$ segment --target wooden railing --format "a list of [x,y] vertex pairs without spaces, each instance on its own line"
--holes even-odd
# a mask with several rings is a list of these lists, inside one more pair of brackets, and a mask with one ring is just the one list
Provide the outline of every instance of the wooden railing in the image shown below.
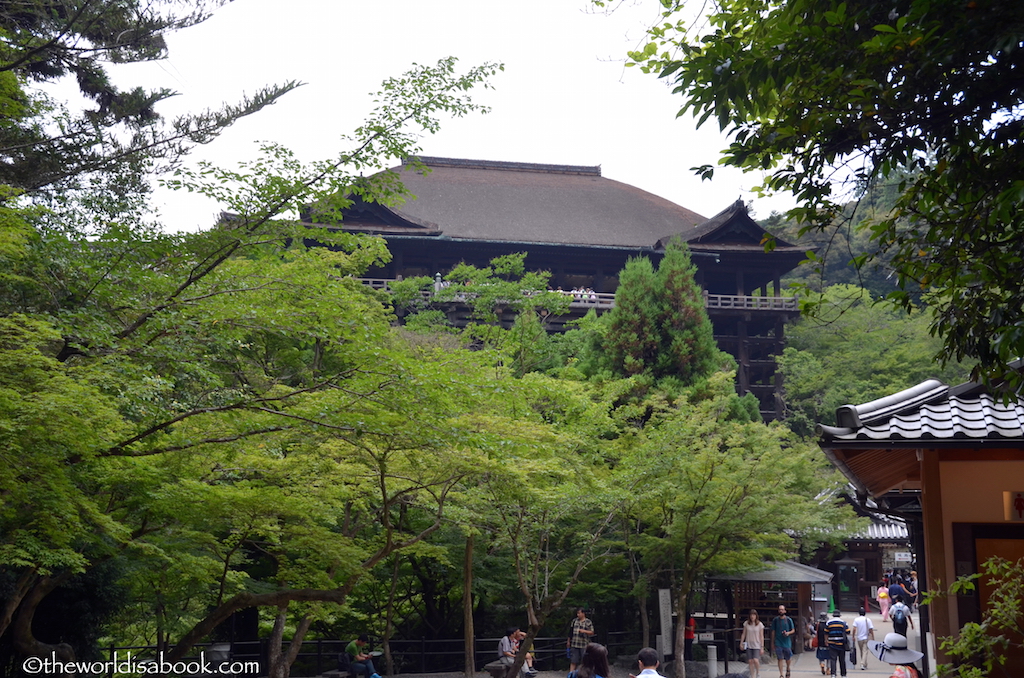
[[[705,308],[717,310],[795,311],[799,309],[796,297],[777,297],[711,294],[704,292]],[[600,311],[609,310],[615,306],[615,294],[603,293],[575,293],[562,291],[562,294],[573,297],[569,308],[580,310],[594,308]],[[361,278],[364,284],[374,289],[389,290],[393,279]],[[423,291],[423,297],[429,299],[432,294],[428,291]],[[460,301],[457,297],[454,301]]]

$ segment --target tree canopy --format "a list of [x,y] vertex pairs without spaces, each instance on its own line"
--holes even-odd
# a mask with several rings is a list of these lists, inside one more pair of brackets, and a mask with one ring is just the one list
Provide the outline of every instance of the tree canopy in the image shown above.
[[[943,359],[978,358],[981,375],[1021,380],[1002,366],[1024,353],[1024,292],[1018,282],[1024,219],[1024,167],[1021,143],[1024,54],[1021,45],[1024,5],[1002,0],[898,0],[892,3],[794,0],[727,0],[713,5],[704,23],[688,27],[679,17],[684,3],[666,0],[662,22],[650,29],[650,41],[630,55],[643,69],[671,81],[685,101],[679,113],[693,112],[701,123],[713,117],[733,137],[721,163],[767,173],[764,190],[793,192],[801,205],[791,212],[813,230],[843,226],[842,206],[850,195],[840,187],[845,177],[858,184],[880,183],[898,171],[914,170],[901,179],[895,210],[860,225],[870,230],[875,253],[889,256],[901,288],[889,296],[898,303],[910,304],[914,293],[925,290],[936,313],[932,328],[943,338]],[[713,167],[696,168],[710,178]]]
[[[119,188],[116,179],[127,167],[141,172],[150,162],[162,161],[172,165],[193,145],[207,143],[239,118],[257,112],[300,84],[294,81],[266,87],[236,104],[226,105],[220,110],[183,115],[164,125],[157,104],[175,93],[165,89],[150,91],[138,86],[124,91],[114,84],[107,70],[110,64],[156,60],[166,56],[165,33],[201,23],[222,0],[126,0],[119,2],[95,2],[91,0],[29,0],[0,6],[0,139],[0,183],[27,191],[48,191],[58,184],[84,184],[87,178],[104,183],[108,191]],[[51,82],[70,76],[92,108],[74,113],[35,86],[42,82]]]

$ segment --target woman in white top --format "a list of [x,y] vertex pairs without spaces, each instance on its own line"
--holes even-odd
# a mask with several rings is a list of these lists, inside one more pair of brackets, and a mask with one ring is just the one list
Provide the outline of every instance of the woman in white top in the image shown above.
[[748,618],[743,625],[741,637],[741,649],[746,650],[750,678],[759,678],[760,658],[764,645],[764,635],[765,627],[760,621],[756,609],[750,609]]

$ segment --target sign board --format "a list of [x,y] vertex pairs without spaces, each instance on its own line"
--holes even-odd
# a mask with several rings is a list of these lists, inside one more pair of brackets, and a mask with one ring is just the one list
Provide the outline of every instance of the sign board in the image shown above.
[[1004,520],[1016,522],[1024,522],[1024,491],[1003,491],[1004,515]]
[[909,565],[912,560],[912,554],[907,551],[898,551],[894,553],[894,559],[897,564],[905,564]]
[[673,654],[672,643],[673,636],[672,629],[672,602],[670,589],[659,589],[658,592],[660,624],[660,629],[663,642],[663,657]]
[[697,634],[699,644],[700,643],[714,643],[714,633],[706,633],[702,632]]

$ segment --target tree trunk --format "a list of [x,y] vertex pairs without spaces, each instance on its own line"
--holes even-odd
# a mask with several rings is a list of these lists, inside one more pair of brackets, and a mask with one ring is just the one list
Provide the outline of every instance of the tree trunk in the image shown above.
[[14,590],[4,602],[2,613],[0,613],[0,636],[3,636],[6,631],[9,627],[13,619],[15,612],[36,581],[36,570],[33,568],[25,571],[19,577]]
[[689,588],[686,584],[680,584],[680,588],[676,598],[675,606],[676,618],[678,622],[675,629],[673,647],[674,653],[676,658],[675,663],[675,678],[686,678],[686,667],[683,657],[685,645],[686,618]]
[[[74,649],[67,643],[50,644],[42,642],[35,638],[32,629],[35,611],[42,600],[51,592],[70,578],[71,574],[67,572],[56,577],[40,577],[22,599],[11,627],[14,649],[23,655],[34,657],[48,657],[52,655],[62,662],[70,662],[76,660]],[[55,674],[59,675],[72,675],[70,674]]]
[[278,611],[272,631],[271,635],[268,641],[269,645],[268,650],[268,678],[284,678],[283,673],[282,648],[283,642],[283,634],[287,616],[288,603],[285,603],[278,606]]
[[283,666],[283,674],[282,678],[289,678],[290,674],[290,669],[300,652],[304,638],[312,622],[312,617],[305,615],[300,620],[288,649]]
[[474,537],[471,531],[466,538],[463,566],[463,611],[465,656],[464,657],[464,668],[465,678],[474,678],[475,672],[475,633],[473,613],[473,598],[472,593],[473,581]]
[[641,647],[652,647],[650,638],[651,628],[648,605],[648,595],[639,595],[637,600],[640,617],[642,638],[641,641]]
[[383,648],[386,671],[387,676],[394,676],[394,667],[393,658],[390,645],[390,639],[393,632],[394,606],[394,602],[398,585],[401,558],[398,554],[394,554],[393,570],[391,580],[389,593],[385,611],[385,627],[383,641]]

